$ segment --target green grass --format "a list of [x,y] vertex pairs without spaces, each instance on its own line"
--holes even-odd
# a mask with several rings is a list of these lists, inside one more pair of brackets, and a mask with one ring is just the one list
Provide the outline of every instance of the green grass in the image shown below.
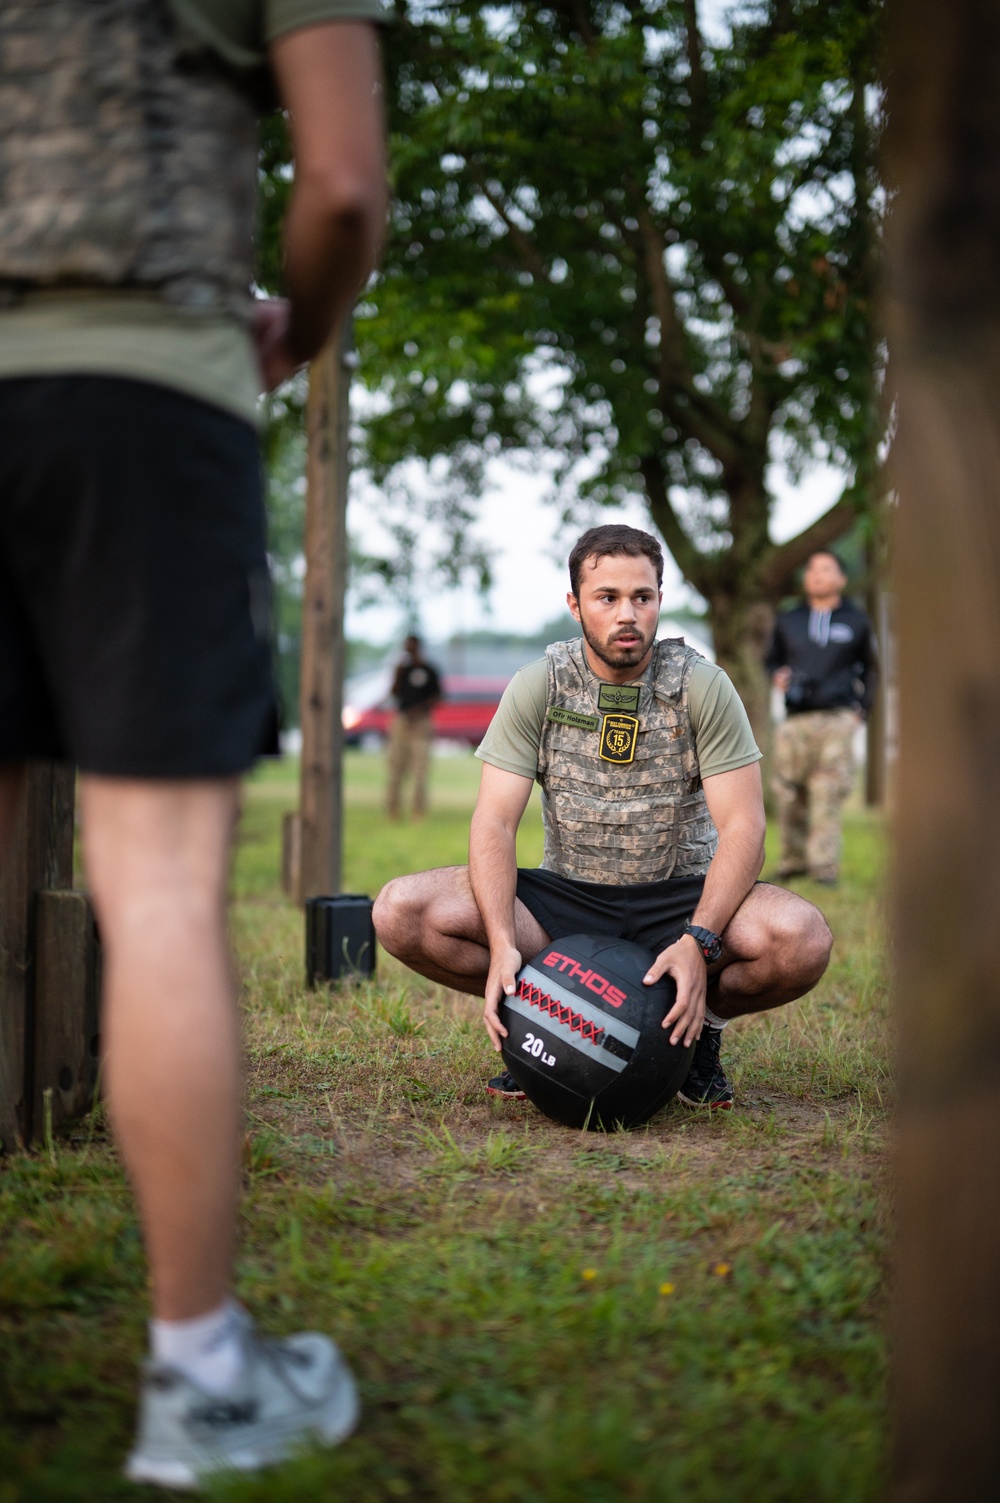
[[[365,1411],[360,1433],[337,1452],[308,1456],[267,1477],[220,1484],[215,1494],[231,1500],[440,1500],[444,1503],[616,1503],[620,1500],[759,1503],[860,1503],[882,1492],[884,1443],[885,1121],[891,1105],[880,906],[881,834],[878,819],[857,807],[848,816],[844,881],[835,893],[801,888],[825,908],[838,941],[824,982],[801,1004],[728,1029],[726,1047],[740,1106],[728,1117],[706,1120],[672,1106],[635,1134],[580,1135],[552,1125],[522,1103],[490,1104],[481,1087],[492,1067],[475,1000],[428,984],[382,956],[377,984],[308,994],[303,985],[302,917],[277,892],[279,814],[295,803],[294,767],[265,767],[248,787],[234,882],[233,930],[241,968],[248,1035],[246,1190],[238,1291],[269,1330],[315,1326],[335,1334],[360,1375]],[[141,1248],[130,1199],[99,1113],[50,1149],[12,1157],[0,1171],[0,1503],[69,1503],[142,1497],[117,1472],[133,1423],[134,1369],[146,1316]],[[391,874],[464,860],[477,768],[470,757],[436,761],[432,815],[421,825],[388,825],[381,815],[379,759],[352,755],[348,760],[344,888],[373,893]],[[520,860],[540,859],[540,823],[534,802],[526,816]]]

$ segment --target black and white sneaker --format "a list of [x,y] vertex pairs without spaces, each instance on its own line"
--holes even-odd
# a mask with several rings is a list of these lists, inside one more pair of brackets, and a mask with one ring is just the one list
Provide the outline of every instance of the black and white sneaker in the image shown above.
[[720,1062],[720,1050],[722,1030],[705,1024],[695,1047],[691,1065],[683,1085],[677,1092],[678,1098],[685,1106],[713,1110],[732,1110],[734,1101],[734,1093]]
[[497,1076],[490,1079],[486,1087],[487,1093],[501,1098],[513,1100],[526,1100],[526,1095],[510,1072],[505,1070]]

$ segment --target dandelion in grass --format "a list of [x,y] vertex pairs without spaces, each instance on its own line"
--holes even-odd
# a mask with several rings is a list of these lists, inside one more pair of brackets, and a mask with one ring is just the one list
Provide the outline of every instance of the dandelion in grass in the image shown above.
[[731,1264],[720,1260],[714,1267],[713,1271],[716,1276],[723,1278],[729,1275],[731,1271]]
[[671,1282],[664,1282],[659,1287],[658,1293],[662,1296],[667,1296],[675,1292],[675,1284]]
[[583,1269],[581,1275],[582,1279],[587,1282],[593,1282],[597,1277],[597,1269],[590,1267]]

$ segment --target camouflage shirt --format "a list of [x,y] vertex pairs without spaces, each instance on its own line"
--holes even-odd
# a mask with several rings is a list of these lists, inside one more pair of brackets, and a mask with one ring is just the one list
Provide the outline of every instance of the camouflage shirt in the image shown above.
[[254,420],[259,378],[249,328],[256,195],[257,109],[268,44],[292,30],[333,20],[381,19],[379,0],[0,0],[0,378],[63,374],[118,375],[162,383]]

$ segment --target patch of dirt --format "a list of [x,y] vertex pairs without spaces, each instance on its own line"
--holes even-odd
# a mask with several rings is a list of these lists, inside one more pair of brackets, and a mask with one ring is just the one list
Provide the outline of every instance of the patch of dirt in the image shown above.
[[[541,1196],[558,1194],[558,1180],[599,1179],[639,1191],[656,1183],[655,1174],[667,1174],[672,1183],[738,1174],[749,1180],[804,1165],[832,1170],[849,1158],[876,1174],[885,1156],[886,1119],[871,1122],[864,1133],[857,1133],[858,1103],[855,1095],[818,1100],[759,1090],[738,1096],[735,1110],[724,1119],[672,1103],[639,1130],[613,1134],[578,1132],[552,1123],[527,1102],[499,1102],[485,1096],[480,1077],[453,1080],[440,1105],[406,1099],[404,1091],[415,1070],[428,1064],[403,1042],[390,1040],[380,1056],[342,1070],[322,1062],[313,1067],[278,1053],[257,1061],[248,1094],[251,1133],[263,1124],[276,1133],[296,1159],[294,1178],[304,1184],[336,1178],[336,1162],[378,1182],[384,1194],[409,1194],[426,1186],[435,1169],[450,1180],[449,1192],[482,1197],[487,1182],[501,1192],[529,1161],[533,1179],[546,1182]],[[500,1136],[511,1149],[511,1163],[489,1165],[489,1144]],[[332,1142],[336,1155],[313,1159],[312,1144]],[[517,1148],[526,1149],[531,1157],[518,1163]]]

